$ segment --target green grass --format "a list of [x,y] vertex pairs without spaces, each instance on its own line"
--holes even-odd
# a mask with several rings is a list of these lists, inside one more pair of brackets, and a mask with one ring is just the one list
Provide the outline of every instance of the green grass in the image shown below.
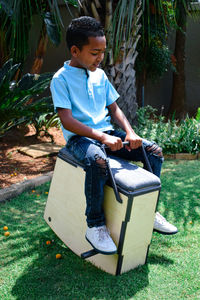
[[[196,299],[200,299],[200,167],[200,161],[179,162],[175,161],[168,161],[164,163],[162,175],[162,189],[159,204],[159,211],[171,221],[177,225],[180,231],[176,236],[164,236],[154,232],[149,253],[147,264],[136,269],[119,276],[113,276],[96,268],[88,262],[82,260],[67,248],[55,235],[43,219],[43,215],[49,183],[38,187],[35,193],[26,192],[9,202],[0,205],[1,214],[0,221],[0,299],[5,300],[15,299],[22,300],[50,300],[62,300],[66,299],[73,300],[92,300],[153,299]],[[8,238],[3,235],[3,225],[8,225],[11,234]],[[59,260],[55,260],[56,253],[61,253],[63,258]],[[47,240],[53,240],[52,245],[46,245]]]

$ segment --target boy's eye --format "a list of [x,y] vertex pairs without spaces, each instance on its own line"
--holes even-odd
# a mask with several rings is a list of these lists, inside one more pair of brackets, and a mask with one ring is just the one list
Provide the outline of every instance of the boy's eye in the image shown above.
[[104,55],[106,53],[103,51],[101,52],[91,52],[91,55],[96,56],[100,55]]

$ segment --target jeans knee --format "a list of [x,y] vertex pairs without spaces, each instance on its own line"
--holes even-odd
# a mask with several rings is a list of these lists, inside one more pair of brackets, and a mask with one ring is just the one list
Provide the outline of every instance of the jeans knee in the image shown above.
[[162,162],[164,158],[163,155],[162,148],[155,143],[151,144],[153,145],[147,146],[146,147],[147,154],[148,152],[149,154],[154,156],[158,158],[160,158],[160,159]]
[[100,156],[98,155],[100,154],[96,154],[95,157],[95,164],[97,168],[99,173],[102,175],[107,177],[108,175],[108,171],[107,162],[106,158],[104,158]]

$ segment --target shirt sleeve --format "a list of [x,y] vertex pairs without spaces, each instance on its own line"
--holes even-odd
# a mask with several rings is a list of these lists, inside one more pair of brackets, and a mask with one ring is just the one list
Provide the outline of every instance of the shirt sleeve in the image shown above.
[[106,106],[108,106],[115,102],[120,96],[116,90],[110,82],[107,77],[105,73],[105,79],[106,95]]
[[54,106],[55,112],[57,107],[62,108],[71,109],[71,104],[70,97],[66,82],[62,79],[58,78],[53,78],[51,82],[50,88],[52,96]]

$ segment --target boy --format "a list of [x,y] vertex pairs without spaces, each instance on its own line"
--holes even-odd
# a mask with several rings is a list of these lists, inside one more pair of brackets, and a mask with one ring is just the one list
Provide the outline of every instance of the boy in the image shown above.
[[[119,95],[109,81],[103,70],[98,67],[103,59],[106,48],[106,39],[102,28],[99,22],[92,18],[84,16],[73,20],[67,30],[66,40],[71,54],[71,60],[64,63],[64,65],[54,76],[51,83],[51,90],[55,108],[61,120],[63,133],[67,143],[66,147],[77,160],[85,164],[86,177],[85,182],[86,209],[87,225],[86,238],[93,247],[100,252],[106,254],[112,254],[116,252],[116,247],[105,225],[105,219],[102,205],[103,203],[103,189],[108,177],[107,163],[105,155],[100,146],[104,144],[108,146],[108,152],[123,158],[136,161],[143,161],[141,146],[143,143],[153,171],[155,175],[160,176],[161,166],[163,161],[162,150],[155,143],[142,139],[134,132],[125,116],[116,103]],[[177,228],[168,222],[157,212],[154,225],[154,230],[164,234],[172,234],[177,233]],[[110,122],[111,117],[123,131],[118,131],[114,129]],[[123,148],[122,141],[129,141],[129,145]]]

